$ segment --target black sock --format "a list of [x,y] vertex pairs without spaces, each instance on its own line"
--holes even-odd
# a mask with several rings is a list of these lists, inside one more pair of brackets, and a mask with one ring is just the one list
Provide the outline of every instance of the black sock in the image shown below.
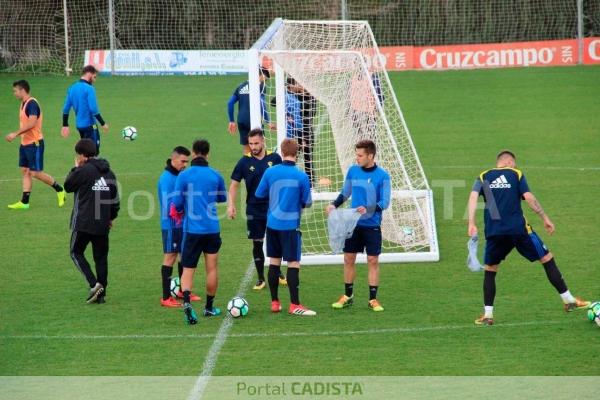
[[287,268],[287,276],[288,286],[290,294],[291,303],[296,305],[300,305],[299,296],[299,268]]
[[190,298],[191,292],[188,290],[184,290],[183,293],[183,299],[184,303],[190,303]]
[[543,264],[547,277],[551,284],[555,287],[559,294],[565,293],[568,289],[566,284],[553,258],[551,260]]
[[377,298],[377,296],[378,286],[373,286],[369,285],[369,300],[373,300]]
[[253,241],[253,256],[259,280],[265,281],[264,270],[264,266],[265,258],[263,250],[263,241]]
[[484,297],[484,306],[493,306],[496,292],[496,286],[495,282],[496,272],[492,271],[485,270],[484,273],[483,289]]
[[211,310],[212,312],[213,306],[213,301],[215,296],[211,296],[207,294],[207,298],[206,302],[205,309]]
[[30,199],[30,196],[31,192],[23,192],[21,202],[24,204],[28,204]]
[[345,295],[348,297],[352,297],[353,293],[353,283],[345,283]]
[[183,272],[183,266],[180,261],[179,263],[178,261],[178,275],[181,281],[181,277]]
[[170,296],[170,287],[172,271],[173,270],[172,266],[162,265],[161,269],[162,281],[162,292],[163,300],[167,300]]
[[62,186],[55,181],[54,182],[51,186],[56,192],[60,192],[64,190]]
[[278,300],[278,296],[279,276],[281,272],[280,266],[272,265],[272,263],[269,267],[268,276],[268,280],[271,296],[272,301]]

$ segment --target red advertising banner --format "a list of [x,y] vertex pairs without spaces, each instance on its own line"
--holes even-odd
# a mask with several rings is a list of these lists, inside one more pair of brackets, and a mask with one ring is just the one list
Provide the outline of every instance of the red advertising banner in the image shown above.
[[[533,66],[557,66],[574,65],[578,63],[578,43],[576,39],[563,40],[485,44],[415,47],[411,46],[395,47],[381,47],[380,51],[385,59],[387,71],[398,71],[412,69],[431,70],[520,67]],[[584,64],[600,64],[600,37],[584,39]]]

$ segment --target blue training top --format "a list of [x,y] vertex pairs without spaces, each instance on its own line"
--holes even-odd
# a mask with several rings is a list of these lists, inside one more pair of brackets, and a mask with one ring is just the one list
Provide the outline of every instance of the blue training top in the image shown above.
[[198,157],[191,161],[191,166],[186,169],[179,174],[176,180],[175,187],[175,194],[172,201],[178,211],[184,211],[183,227],[183,231],[187,233],[200,234],[220,233],[220,226],[218,218],[216,204],[226,202],[226,191],[223,177],[218,171],[208,166],[208,162],[203,157]]
[[286,119],[286,137],[289,138],[294,138],[294,139],[302,137],[303,124],[302,113],[302,105],[300,101],[297,96],[292,93],[286,91],[285,97]]
[[169,217],[169,209],[171,201],[175,194],[175,184],[179,171],[174,168],[171,164],[171,160],[167,159],[167,164],[157,183],[157,187],[160,210],[160,217],[161,229],[172,229],[178,227],[173,219]]
[[[238,111],[237,120],[238,124],[243,124],[249,127],[251,123],[250,118],[250,105],[249,86],[249,82],[245,81],[238,86],[234,91],[227,104],[228,117],[230,122],[234,122],[234,106],[237,101],[238,103]],[[270,122],[269,116],[266,109],[264,89],[264,84],[260,83],[260,95],[261,111],[264,121]]]
[[337,208],[350,197],[352,197],[351,206],[353,208],[364,206],[368,211],[360,217],[357,226],[374,227],[381,226],[382,216],[382,211],[389,207],[391,198],[391,182],[389,174],[383,168],[376,165],[369,168],[364,168],[354,164],[348,171],[345,178],[344,185],[340,194],[333,203]]
[[265,172],[255,193],[256,198],[268,198],[269,202],[269,207],[267,215],[267,227],[277,230],[294,230],[299,229],[302,209],[311,206],[312,200],[309,179],[306,173],[297,168],[294,162],[290,161],[283,161],[282,163],[269,169]]
[[497,235],[516,234],[527,234],[527,224],[521,206],[521,200],[524,194],[530,191],[524,175],[520,170],[506,167],[501,168],[495,168],[482,172],[476,180],[473,186],[472,191],[476,192],[483,197],[486,204],[484,212],[485,232],[486,238]]
[[[68,88],[63,108],[63,115],[68,115],[72,106],[76,115],[76,128],[84,128],[89,127],[95,124],[96,116],[100,114],[97,103],[95,87],[93,87],[91,83],[83,79],[80,79]],[[101,125],[105,125],[99,117],[98,120]]]

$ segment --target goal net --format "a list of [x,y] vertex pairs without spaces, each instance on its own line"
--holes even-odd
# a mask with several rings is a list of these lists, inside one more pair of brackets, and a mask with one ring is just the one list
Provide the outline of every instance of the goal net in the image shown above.
[[[416,261],[437,261],[439,257],[433,209],[432,194],[420,163],[369,24],[361,21],[295,21],[276,19],[249,52],[249,71],[252,126],[261,126],[260,94],[262,89],[269,119],[277,124],[277,132],[267,136],[269,145],[275,147],[288,136],[299,140],[301,152],[298,157],[298,165],[311,177],[314,206],[305,211],[302,219],[303,245],[303,264],[342,264],[342,255],[332,253],[328,243],[326,215],[324,209],[340,192],[346,172],[355,161],[355,144],[361,139],[372,139],[377,145],[376,163],[390,173],[392,190],[391,206],[383,212],[382,232],[384,241],[380,262]],[[262,88],[258,78],[259,64],[273,72]],[[360,255],[358,262],[365,262],[365,257]]]

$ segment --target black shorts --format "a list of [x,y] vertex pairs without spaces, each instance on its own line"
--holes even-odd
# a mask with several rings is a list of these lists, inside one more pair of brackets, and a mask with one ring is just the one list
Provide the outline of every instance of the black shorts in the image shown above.
[[534,231],[529,234],[507,235],[499,235],[490,237],[486,239],[486,243],[484,261],[485,265],[498,265],[515,247],[520,254],[531,262],[541,260],[549,251],[542,241]]
[[182,240],[183,232],[182,228],[174,228],[170,229],[162,229],[163,254],[174,253],[180,253],[181,249]]
[[189,268],[196,268],[201,254],[203,253],[208,254],[217,254],[222,244],[220,233],[202,234],[184,233],[181,252],[181,262],[184,267]]
[[247,231],[248,239],[256,240],[260,240],[264,239],[267,227],[267,219],[259,219],[249,215],[247,217]]
[[271,258],[281,258],[285,261],[292,262],[301,260],[301,250],[302,246],[301,233],[299,230],[275,230],[267,227],[266,234],[267,246],[267,256]]
[[366,249],[366,254],[370,256],[377,256],[381,254],[382,244],[382,236],[380,227],[376,227],[356,226],[351,237],[346,240],[344,245],[343,252],[348,253],[362,253]]
[[250,126],[243,123],[238,123],[238,128],[240,139],[240,144],[243,145],[248,145],[248,135],[250,130]]
[[94,125],[92,126],[80,128],[77,128],[80,134],[81,139],[88,138],[86,139],[90,139],[96,144],[97,150],[97,154],[99,154],[100,144],[100,137],[99,132],[97,126]]
[[35,143],[24,145],[20,145],[19,150],[19,167],[27,168],[33,171],[43,171],[44,140],[43,139]]

